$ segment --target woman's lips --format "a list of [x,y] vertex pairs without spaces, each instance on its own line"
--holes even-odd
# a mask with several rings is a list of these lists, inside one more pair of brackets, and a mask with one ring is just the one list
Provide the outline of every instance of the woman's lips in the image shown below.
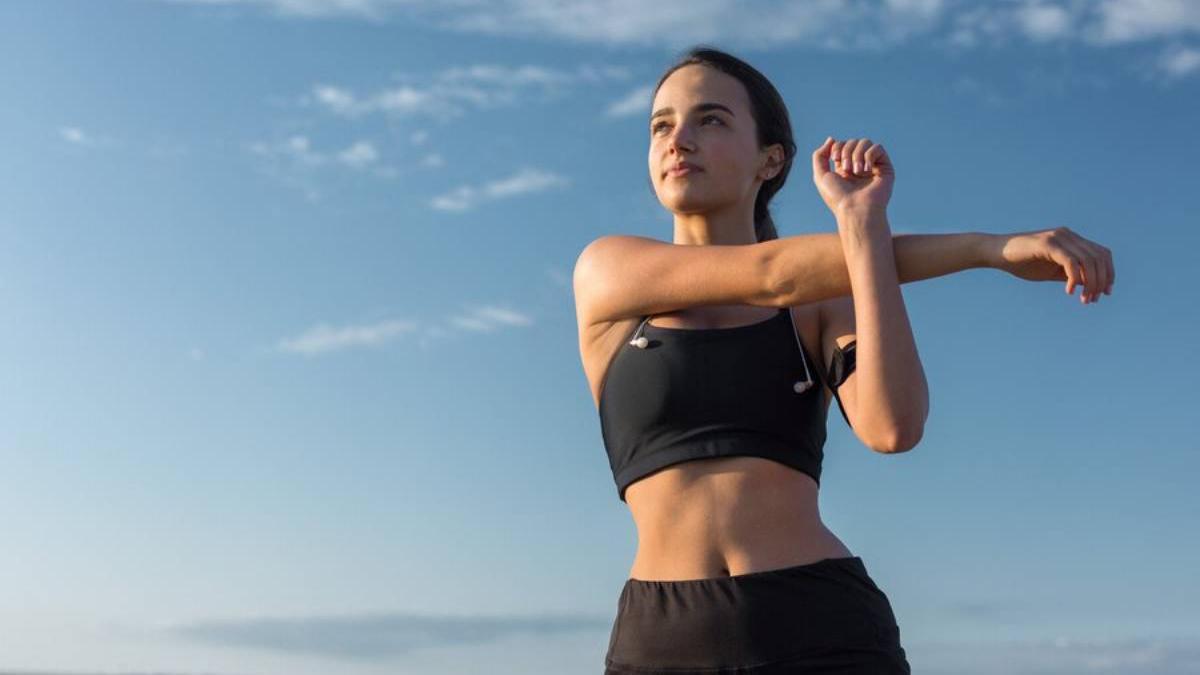
[[667,171],[667,175],[677,177],[682,176],[701,171],[701,169],[693,166],[685,165],[680,167],[673,167]]

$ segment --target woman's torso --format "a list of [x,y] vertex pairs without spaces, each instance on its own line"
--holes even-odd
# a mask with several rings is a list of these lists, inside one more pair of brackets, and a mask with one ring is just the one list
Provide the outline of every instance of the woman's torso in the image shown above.
[[[735,575],[808,563],[826,558],[852,556],[852,552],[823,524],[819,516],[817,483],[806,474],[765,458],[737,456],[686,461],[667,467],[629,485],[625,495],[638,532],[638,546],[629,577],[644,580],[680,580]],[[736,304],[658,314],[649,320],[651,325],[672,328],[718,328],[745,325],[768,319],[778,309]],[[582,348],[584,364],[595,405],[599,406],[601,384],[615,354],[642,318],[625,319],[594,327]],[[822,355],[816,305],[790,307],[799,336],[809,354]],[[822,415],[827,415],[831,394],[823,385]],[[808,364],[824,373],[824,363]],[[794,343],[784,343],[779,349],[795,348]]]

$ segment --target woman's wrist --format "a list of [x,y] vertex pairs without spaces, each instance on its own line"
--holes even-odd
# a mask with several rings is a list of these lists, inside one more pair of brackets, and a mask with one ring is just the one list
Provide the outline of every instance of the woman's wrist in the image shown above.
[[865,206],[852,204],[838,206],[834,211],[835,217],[839,224],[845,223],[849,225],[864,225],[877,219],[882,219],[886,221],[886,206]]
[[992,268],[997,267],[1004,241],[1004,236],[983,232],[970,233],[974,236],[974,248],[977,267]]
[[835,211],[838,228],[838,232],[843,245],[843,252],[848,255],[864,247],[878,244],[885,237],[890,245],[891,234],[885,207],[843,207]]

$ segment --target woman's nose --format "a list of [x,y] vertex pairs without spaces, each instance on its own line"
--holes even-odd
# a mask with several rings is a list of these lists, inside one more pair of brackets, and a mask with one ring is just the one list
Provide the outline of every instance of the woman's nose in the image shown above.
[[672,133],[671,142],[671,147],[677,152],[684,149],[691,150],[694,146],[692,145],[691,132],[687,125],[681,125]]

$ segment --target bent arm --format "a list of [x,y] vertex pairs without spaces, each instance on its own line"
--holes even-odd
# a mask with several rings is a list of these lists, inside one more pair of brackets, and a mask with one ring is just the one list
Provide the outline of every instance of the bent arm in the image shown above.
[[929,407],[928,385],[916,347],[894,264],[893,240],[884,211],[839,214],[839,232],[850,271],[856,339],[855,428],[861,438],[872,439],[873,446],[884,452],[901,452],[912,448],[921,438]]
[[[767,253],[767,268],[779,307],[789,307],[851,294],[851,281],[839,234],[835,232],[786,237],[761,243]],[[990,267],[988,248],[995,235],[978,232],[941,234],[908,234],[892,235],[894,262],[899,282],[904,283],[941,276],[969,269]]]

